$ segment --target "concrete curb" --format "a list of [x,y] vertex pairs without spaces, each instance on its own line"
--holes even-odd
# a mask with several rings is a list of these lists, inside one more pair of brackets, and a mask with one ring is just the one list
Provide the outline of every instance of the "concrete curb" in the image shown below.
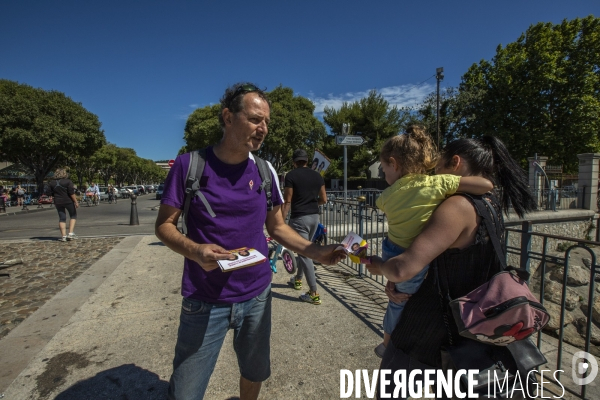
[[[20,209],[16,211],[8,211],[4,213],[0,213],[0,216],[11,216],[23,214],[32,213],[51,210],[56,210],[56,208],[52,206],[50,207],[29,209],[24,210]],[[14,208],[18,208],[16,207],[10,207],[11,209]]]

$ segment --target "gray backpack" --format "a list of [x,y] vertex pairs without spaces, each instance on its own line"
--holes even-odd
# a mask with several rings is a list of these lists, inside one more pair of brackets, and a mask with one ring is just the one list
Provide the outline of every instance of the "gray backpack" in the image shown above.
[[[206,149],[205,148],[191,152],[186,179],[186,194],[182,216],[182,233],[186,235],[188,231],[187,226],[187,219],[190,203],[194,196],[198,196],[206,208],[211,217],[215,218],[216,216],[205,196],[200,190],[200,181],[206,161]],[[258,168],[262,183],[258,189],[259,193],[264,190],[266,195],[267,205],[267,210],[270,211],[273,209],[271,185],[271,171],[266,161],[254,155],[254,160]]]

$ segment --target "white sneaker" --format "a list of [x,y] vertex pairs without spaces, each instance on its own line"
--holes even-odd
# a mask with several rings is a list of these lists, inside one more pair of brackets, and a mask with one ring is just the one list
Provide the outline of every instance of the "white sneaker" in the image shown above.
[[385,352],[386,348],[382,341],[376,348],[375,346],[374,350],[375,354],[380,358],[382,358]]
[[58,241],[65,242],[67,241],[67,236],[63,236],[62,238],[58,239]]
[[77,235],[76,235],[73,233],[69,233],[69,235],[65,238],[69,241],[78,239]]

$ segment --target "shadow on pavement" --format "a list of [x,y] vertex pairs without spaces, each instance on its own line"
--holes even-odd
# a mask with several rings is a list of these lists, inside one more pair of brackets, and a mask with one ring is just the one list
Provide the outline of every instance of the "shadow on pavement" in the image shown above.
[[164,243],[163,243],[159,241],[160,242],[154,242],[147,244],[150,246],[165,246]]
[[353,287],[343,280],[345,279],[334,271],[324,269],[316,274],[317,282],[327,293],[333,297],[351,312],[370,329],[383,338],[382,328],[383,318],[385,313],[385,309],[369,300],[359,287]]
[[112,399],[145,400],[166,399],[168,387],[168,382],[160,380],[159,376],[152,372],[139,367],[133,364],[126,364],[118,367],[103,371],[90,378],[77,383],[56,396],[54,400],[76,400],[85,399],[89,400]]
[[297,297],[290,296],[281,294],[276,292],[272,292],[272,297],[275,298],[288,301],[297,302],[301,302],[301,300]]
[[57,240],[61,237],[57,236],[53,236],[51,237],[33,237],[29,238],[30,240],[47,241],[59,241]]
[[288,284],[284,284],[272,283],[271,285],[272,289],[277,288],[277,289],[281,289],[285,288],[288,289],[292,287]]

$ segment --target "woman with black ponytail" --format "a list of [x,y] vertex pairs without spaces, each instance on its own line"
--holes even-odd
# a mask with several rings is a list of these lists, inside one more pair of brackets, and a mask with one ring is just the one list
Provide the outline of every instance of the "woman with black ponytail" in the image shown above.
[[[413,369],[442,369],[441,349],[460,340],[457,328],[452,318],[447,318],[446,307],[442,307],[440,293],[435,271],[442,277],[450,298],[457,298],[467,294],[487,281],[502,269],[484,223],[477,210],[482,208],[492,218],[500,244],[504,243],[504,225],[502,211],[508,213],[510,207],[520,217],[535,208],[535,200],[528,187],[526,174],[510,155],[504,144],[497,138],[487,136],[480,139],[460,139],[447,144],[436,167],[436,173],[466,176],[481,176],[491,180],[499,190],[499,199],[494,191],[481,196],[461,194],[453,195],[440,204],[431,217],[428,224],[405,252],[384,262],[376,256],[367,267],[371,273],[385,275],[389,281],[385,291],[392,302],[400,302],[408,300],[401,318],[391,336],[391,344],[387,346],[380,369],[405,370],[408,376]],[[431,265],[429,273],[418,291],[411,296],[395,292],[394,283],[403,282],[417,275],[427,264]],[[392,394],[394,387],[393,380],[385,392]]]

